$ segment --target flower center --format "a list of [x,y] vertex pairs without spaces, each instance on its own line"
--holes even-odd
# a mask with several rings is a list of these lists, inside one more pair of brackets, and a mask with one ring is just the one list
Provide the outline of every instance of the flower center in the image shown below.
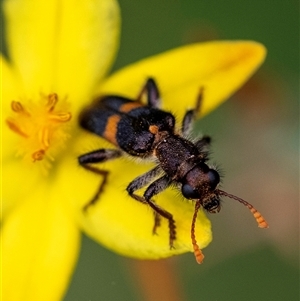
[[20,142],[19,153],[22,153],[25,157],[29,156],[33,162],[43,160],[47,156],[49,160],[54,160],[54,156],[59,148],[63,145],[68,136],[66,132],[66,124],[71,118],[71,113],[65,110],[66,105],[64,103],[57,109],[58,98],[57,94],[54,93],[47,96],[42,95],[39,102],[35,103],[28,101],[28,103],[25,107],[21,102],[15,101],[11,101],[11,108],[13,112],[13,117],[7,118],[6,123],[11,130],[22,138]]

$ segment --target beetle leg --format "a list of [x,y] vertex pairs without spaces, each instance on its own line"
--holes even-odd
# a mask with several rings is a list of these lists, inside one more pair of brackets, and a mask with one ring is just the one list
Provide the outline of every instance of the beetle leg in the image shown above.
[[211,138],[208,136],[206,135],[204,136],[197,141],[196,140],[195,144],[197,148],[200,152],[208,152],[210,146]]
[[81,166],[85,168],[85,169],[102,176],[102,179],[98,189],[97,189],[96,193],[92,199],[83,207],[83,211],[87,211],[87,210],[90,206],[95,204],[98,200],[100,195],[102,192],[107,181],[107,176],[108,178],[109,171],[100,169],[91,165],[91,163],[99,163],[114,159],[119,157],[123,154],[118,150],[114,149],[98,149],[100,150],[93,151],[82,155],[78,157],[78,161]]
[[137,98],[138,101],[141,101],[142,98],[146,93],[147,97],[147,105],[153,108],[160,108],[161,104],[161,101],[159,91],[156,83],[154,79],[152,78],[148,78],[144,86],[139,94]]
[[161,172],[161,168],[160,166],[156,166],[156,167],[147,172],[140,176],[136,178],[130,183],[126,189],[129,194],[133,193],[133,192],[142,188],[152,182],[155,177],[158,177]]
[[82,155],[78,157],[78,161],[81,166],[85,167],[86,164],[95,163],[100,163],[117,158],[121,156],[122,156],[122,152],[120,150],[114,149],[99,149]]
[[[157,217],[161,216],[167,219],[169,224],[169,242],[170,248],[173,248],[173,244],[175,239],[176,239],[176,226],[172,214],[160,207],[155,203],[151,200],[153,196],[158,194],[163,191],[171,184],[172,180],[166,175],[162,177],[153,182],[146,190],[144,194],[144,197],[152,208],[155,210]],[[160,218],[159,220],[155,219],[155,223],[153,229],[153,233],[156,233],[156,230],[160,224]],[[151,202],[152,204],[149,203]]]
[[[175,222],[171,213],[170,213],[156,204],[155,202],[151,200],[152,197],[166,189],[172,182],[170,178],[166,175],[165,175],[155,181],[150,185],[148,187],[145,192],[143,197],[138,195],[134,193],[137,189],[135,184],[136,180],[135,180],[128,186],[127,190],[130,196],[139,201],[150,206],[155,212],[155,223],[153,229],[153,233],[155,233],[156,229],[159,225],[161,220],[157,219],[157,215],[158,215],[167,219],[169,224],[169,242],[170,248],[174,248],[173,244],[176,237],[176,230]],[[147,173],[143,176],[147,175]]]
[[181,133],[182,131],[183,136],[188,136],[190,133],[192,129],[193,122],[195,121],[196,117],[196,116],[201,110],[202,103],[203,97],[203,91],[204,91],[203,87],[201,87],[198,95],[195,108],[187,111],[183,119],[182,124]]

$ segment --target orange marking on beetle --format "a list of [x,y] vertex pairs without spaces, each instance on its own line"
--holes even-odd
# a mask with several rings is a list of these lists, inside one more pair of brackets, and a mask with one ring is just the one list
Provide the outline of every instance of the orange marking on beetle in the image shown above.
[[155,125],[150,125],[149,127],[149,131],[153,134],[157,134],[159,131],[158,127]]
[[137,102],[129,102],[127,103],[126,103],[120,106],[119,111],[124,113],[128,113],[129,112],[133,109],[144,106],[141,103]]
[[117,145],[116,137],[117,129],[117,125],[121,118],[120,116],[116,115],[112,115],[112,116],[108,118],[107,122],[103,135],[107,140],[116,145]]

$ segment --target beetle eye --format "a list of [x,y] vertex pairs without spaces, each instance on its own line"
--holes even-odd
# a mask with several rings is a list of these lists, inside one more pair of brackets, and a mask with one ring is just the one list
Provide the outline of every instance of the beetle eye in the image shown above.
[[207,175],[209,179],[209,183],[212,190],[214,190],[219,183],[220,182],[220,178],[219,174],[216,170],[212,169],[210,169],[207,174]]
[[188,199],[193,199],[200,198],[200,197],[199,193],[192,188],[189,184],[183,184],[181,189],[182,191],[183,196]]

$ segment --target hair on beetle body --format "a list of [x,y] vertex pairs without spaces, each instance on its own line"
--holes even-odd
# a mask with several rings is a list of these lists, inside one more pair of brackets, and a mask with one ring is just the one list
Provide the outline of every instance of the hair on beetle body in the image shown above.
[[[109,95],[98,98],[90,106],[83,110],[79,118],[81,127],[105,139],[116,147],[112,149],[99,149],[82,155],[78,157],[79,164],[88,170],[104,177],[98,191],[89,203],[85,205],[84,211],[97,201],[106,183],[109,172],[98,168],[94,164],[119,158],[124,155],[142,160],[153,160],[157,163],[155,167],[132,180],[128,185],[126,189],[129,195],[135,200],[150,206],[154,212],[154,220],[153,233],[157,232],[162,217],[168,221],[169,229],[169,246],[173,249],[176,238],[176,223],[172,214],[155,203],[152,198],[170,186],[176,186],[183,197],[193,201],[195,205],[191,226],[191,240],[197,262],[201,263],[204,257],[197,243],[195,235],[195,227],[198,211],[201,207],[208,212],[215,213],[220,211],[221,196],[229,197],[245,205],[253,214],[260,228],[268,227],[267,223],[260,213],[250,204],[237,197],[219,189],[220,178],[219,169],[208,165],[209,155],[209,148],[211,140],[209,136],[204,136],[198,140],[189,138],[193,122],[201,108],[203,93],[203,88],[201,88],[194,108],[186,111],[180,129],[176,129],[176,121],[174,115],[169,112],[160,109],[160,94],[154,78],[149,78],[146,82],[136,100],[129,99],[118,95]],[[141,188],[146,188],[142,196],[136,193]],[[147,98],[147,104],[143,104],[141,100]]]

